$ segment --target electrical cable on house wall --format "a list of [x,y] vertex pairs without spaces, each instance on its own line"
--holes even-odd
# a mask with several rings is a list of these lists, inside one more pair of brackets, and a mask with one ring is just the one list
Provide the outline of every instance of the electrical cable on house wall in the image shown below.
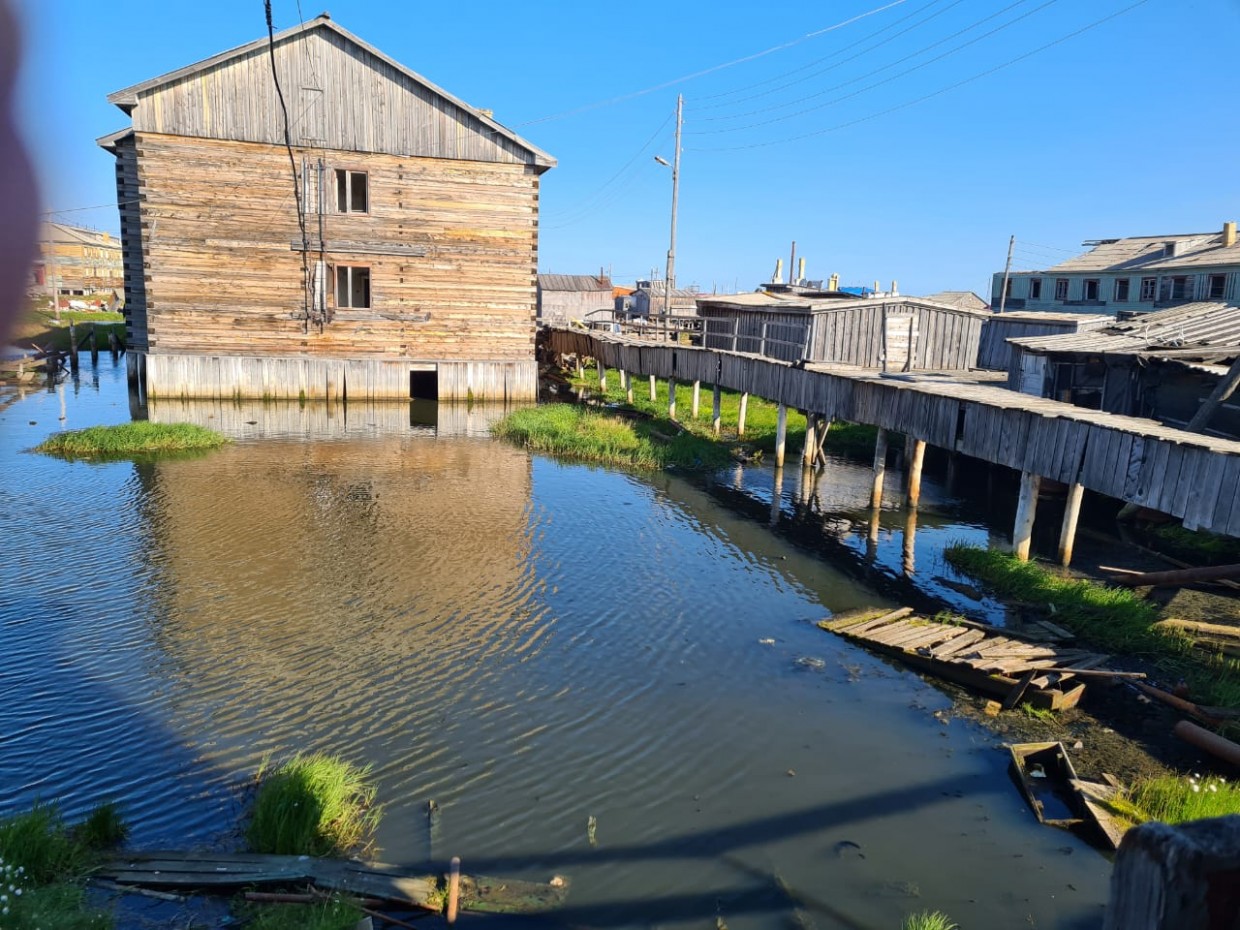
[[[288,111],[278,77],[274,48],[274,33],[271,0],[264,0],[265,14],[269,40],[268,47],[273,80],[283,116],[285,144],[291,167],[295,202],[302,245],[301,251],[303,278],[303,301],[304,329],[308,333],[311,316],[309,292],[310,288],[309,263],[309,242],[296,162],[291,143],[291,134]],[[322,332],[323,321],[321,316],[316,320]]]

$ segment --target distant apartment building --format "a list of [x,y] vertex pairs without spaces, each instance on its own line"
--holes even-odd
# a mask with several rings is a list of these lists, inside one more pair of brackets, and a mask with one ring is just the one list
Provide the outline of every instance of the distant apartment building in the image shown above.
[[1146,312],[1198,301],[1240,302],[1240,249],[1235,222],[1226,222],[1220,232],[1091,240],[1084,243],[1091,250],[1041,271],[1014,271],[1009,275],[1006,300],[1002,300],[1004,273],[994,274],[992,306],[997,310],[1002,302],[1005,310],[1044,310],[1113,315],[1127,311]]
[[120,241],[108,233],[54,222],[44,222],[41,226],[36,258],[31,267],[29,287],[32,292],[50,295],[53,285],[61,297],[82,297],[100,294],[110,298],[113,291],[123,293],[124,275]]

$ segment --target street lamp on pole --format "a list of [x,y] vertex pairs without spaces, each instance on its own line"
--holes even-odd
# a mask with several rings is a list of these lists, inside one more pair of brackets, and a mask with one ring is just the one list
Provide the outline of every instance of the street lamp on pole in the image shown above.
[[672,164],[658,155],[654,156],[657,162],[672,169],[672,193],[670,239],[667,261],[663,312],[665,331],[670,317],[672,291],[675,284],[675,255],[677,223],[679,177],[683,115],[683,95],[678,95],[676,113],[675,146]]

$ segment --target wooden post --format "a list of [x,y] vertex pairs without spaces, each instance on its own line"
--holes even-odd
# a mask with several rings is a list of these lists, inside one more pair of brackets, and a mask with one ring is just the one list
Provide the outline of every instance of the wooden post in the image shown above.
[[89,341],[92,365],[97,367],[99,358],[99,352],[96,325],[92,323],[90,327],[89,336]]
[[1066,566],[1070,565],[1073,553],[1074,541],[1084,488],[1081,484],[1071,484],[1068,491],[1059,544],[1059,558],[1061,565]]
[[668,383],[668,391],[669,395],[668,406],[668,415],[671,420],[676,421],[676,382],[675,378],[669,378]]
[[815,414],[807,412],[805,415],[806,419],[805,440],[802,455],[802,466],[808,468],[813,466],[816,457],[817,449],[816,431],[817,419]]
[[749,393],[742,393],[739,400],[738,423],[738,427],[737,432],[738,438],[744,436]]
[[921,474],[924,461],[924,456],[927,443],[923,440],[914,440],[911,460],[908,466],[908,485],[907,489],[908,497],[908,506],[915,511],[919,505],[921,486]]
[[785,463],[787,420],[787,405],[779,403],[777,413],[777,430],[775,444],[775,463],[777,468],[782,468]]
[[601,361],[596,360],[599,382],[599,387],[602,392],[606,392],[607,388],[606,375],[606,369]]
[[872,507],[868,528],[866,550],[866,560],[872,562],[876,560],[880,530],[881,526],[880,522],[881,510],[877,507]]
[[693,383],[692,395],[691,412],[692,419],[696,420],[699,416],[700,404],[700,392],[701,384],[700,380],[695,380]]
[[579,355],[576,356],[576,367],[578,379],[584,379],[585,371],[582,357]]
[[721,433],[721,386],[717,383],[713,386],[712,409],[712,426],[714,434],[717,436]]
[[657,401],[657,384],[655,375],[649,375],[649,398],[652,403]]
[[76,373],[79,367],[78,354],[78,345],[76,337],[76,333],[75,324],[71,321],[69,324],[69,359],[70,369],[72,373]]
[[1026,562],[1029,558],[1032,532],[1036,513],[1037,500],[1040,487],[1040,476],[1025,471],[1021,476],[1020,493],[1013,534],[1013,553],[1019,559]]
[[778,523],[781,512],[784,472],[782,467],[777,466],[774,471],[772,493],[770,516],[770,525],[774,526]]
[[627,371],[621,367],[618,371],[619,382],[621,389],[627,391],[629,388],[629,379]]
[[109,351],[114,361],[119,357],[120,351],[120,345],[119,340],[114,330],[109,329],[108,336]]
[[445,919],[448,924],[455,924],[459,903],[460,861],[459,857],[453,857],[450,861],[448,895],[445,913]]
[[1230,930],[1240,925],[1240,901],[1235,892],[1235,877],[1240,871],[1240,817],[1230,816],[1171,826],[1156,822],[1147,823],[1127,831],[1116,856],[1110,883],[1110,898],[1105,911],[1103,930]]
[[871,507],[876,510],[881,507],[886,463],[888,438],[887,431],[880,428],[877,432],[873,466],[874,474],[871,498]]
[[902,569],[905,577],[912,577],[915,572],[915,543],[917,527],[917,513],[915,509],[908,509],[902,543]]
[[634,386],[632,377],[628,377],[626,385],[626,395],[627,403],[631,405],[634,403]]

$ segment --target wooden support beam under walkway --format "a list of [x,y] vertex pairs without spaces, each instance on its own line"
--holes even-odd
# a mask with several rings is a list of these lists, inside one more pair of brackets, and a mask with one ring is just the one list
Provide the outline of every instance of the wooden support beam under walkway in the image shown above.
[[[1032,479],[1053,481],[1166,513],[1183,520],[1185,527],[1240,537],[1240,442],[1187,432],[1151,420],[1105,413],[1009,390],[996,382],[994,373],[958,371],[884,373],[876,370],[796,364],[758,355],[639,340],[612,333],[556,328],[547,328],[539,335],[561,356],[593,357],[610,367],[655,377],[708,382],[742,394],[737,433],[743,436],[748,395],[752,393],[784,407],[810,411],[829,419],[864,424],[913,437],[915,441],[1013,469]],[[1070,554],[1074,527],[1066,520],[1059,549]],[[1030,498],[1022,518],[1032,519],[1036,501]],[[876,457],[875,484],[881,497],[881,474]]]

